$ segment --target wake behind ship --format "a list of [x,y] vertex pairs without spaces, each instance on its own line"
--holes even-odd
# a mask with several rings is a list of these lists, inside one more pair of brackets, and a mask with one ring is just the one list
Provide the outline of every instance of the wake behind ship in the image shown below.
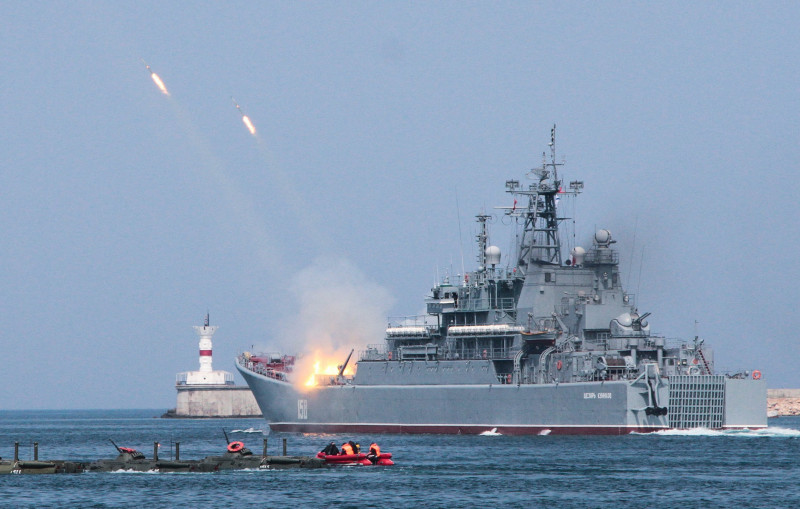
[[685,342],[651,334],[646,313],[638,313],[634,296],[622,287],[618,256],[610,230],[598,229],[589,250],[574,245],[565,258],[560,238],[565,218],[559,216],[558,199],[581,194],[583,181],[562,182],[555,158],[555,126],[551,133],[550,160],[528,174],[529,184],[510,179],[504,184],[513,204],[500,208],[505,222],[517,226],[517,248],[513,260],[501,266],[501,249],[489,244],[486,214],[477,215],[479,267],[451,282],[448,277],[432,288],[426,299],[427,315],[390,322],[383,345],[372,345],[360,353],[354,376],[345,376],[345,367],[309,388],[292,379],[291,358],[272,359],[243,354],[237,360],[237,367],[249,385],[267,422],[273,430],[298,432],[421,433],[480,433],[494,428],[501,434],[620,434],[678,428],[766,428],[766,385],[759,372],[715,373],[713,351],[699,337]]

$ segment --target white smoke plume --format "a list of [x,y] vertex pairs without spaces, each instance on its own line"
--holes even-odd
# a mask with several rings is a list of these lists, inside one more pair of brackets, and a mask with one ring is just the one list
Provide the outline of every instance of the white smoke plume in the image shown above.
[[372,281],[355,265],[343,258],[320,258],[293,278],[290,289],[297,302],[297,313],[293,313],[281,342],[286,352],[296,352],[302,356],[295,367],[296,381],[303,383],[313,371],[314,364],[321,363],[323,368],[343,363],[351,349],[356,349],[348,366],[353,366],[360,351],[370,344],[382,343],[385,333],[387,314],[394,300],[387,290]]

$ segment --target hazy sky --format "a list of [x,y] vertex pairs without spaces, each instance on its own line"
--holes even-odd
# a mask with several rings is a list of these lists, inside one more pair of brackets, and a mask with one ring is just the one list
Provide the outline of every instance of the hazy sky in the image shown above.
[[[503,183],[540,164],[553,123],[558,124],[557,147],[566,178],[585,181],[584,193],[575,205],[578,243],[586,244],[594,228],[609,228],[619,242],[623,279],[657,333],[690,339],[697,331],[715,350],[718,369],[761,369],[770,387],[800,387],[798,291],[800,118],[800,2],[256,2],[17,2],[0,3],[0,49],[3,77],[0,92],[0,354],[3,381],[0,408],[172,408],[176,372],[198,369],[196,326],[208,310],[215,325],[214,367],[234,372],[233,356],[249,348],[291,351],[303,334],[319,334],[329,312],[337,315],[334,331],[376,331],[373,343],[380,343],[386,315],[416,315],[437,273],[474,268],[474,214],[510,203]],[[256,126],[257,137],[250,136],[230,97],[234,96]],[[491,228],[492,241],[508,253],[508,237],[498,221]],[[171,95],[160,94],[140,58],[162,77]]]

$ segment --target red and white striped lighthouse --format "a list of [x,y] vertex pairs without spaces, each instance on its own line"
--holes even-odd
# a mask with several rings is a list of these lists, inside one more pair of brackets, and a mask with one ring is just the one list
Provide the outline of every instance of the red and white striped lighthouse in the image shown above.
[[210,326],[209,319],[209,315],[207,312],[204,325],[202,326],[193,326],[196,332],[200,338],[199,343],[199,371],[205,373],[212,372],[212,337],[218,327],[214,326]]
[[177,386],[188,385],[234,385],[233,375],[229,372],[220,370],[214,371],[212,367],[212,337],[218,328],[217,326],[210,326],[209,319],[209,313],[206,314],[204,326],[193,326],[199,337],[199,362],[200,366],[198,371],[193,371],[178,373],[176,379]]

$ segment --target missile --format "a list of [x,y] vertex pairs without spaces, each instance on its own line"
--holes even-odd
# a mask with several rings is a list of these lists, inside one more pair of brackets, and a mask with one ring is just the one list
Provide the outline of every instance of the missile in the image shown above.
[[238,110],[242,117],[243,122],[251,134],[254,135],[256,134],[256,130],[253,124],[250,119],[243,111],[240,106],[232,96],[231,98],[232,100],[237,110]]
[[157,86],[161,92],[168,96],[170,95],[166,87],[161,79],[151,68],[144,60],[144,59],[140,57],[141,62],[142,61],[146,68],[150,73],[152,79]]
[[240,106],[233,96],[231,96],[231,99],[237,110],[244,116],[244,114]]

